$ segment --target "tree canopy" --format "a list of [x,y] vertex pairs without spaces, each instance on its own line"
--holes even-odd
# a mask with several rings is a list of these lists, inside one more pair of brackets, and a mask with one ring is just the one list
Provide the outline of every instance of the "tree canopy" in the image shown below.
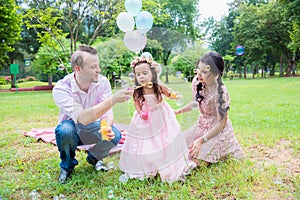
[[8,60],[8,53],[14,51],[14,47],[12,46],[16,43],[15,42],[21,39],[20,32],[21,34],[21,29],[22,21],[20,13],[18,13],[18,9],[16,5],[14,0],[0,0],[0,40],[1,38],[0,45],[0,69],[3,67],[8,66],[8,63],[13,62]]
[[[142,10],[150,12],[153,17],[153,26],[147,33],[147,43],[144,51],[149,51],[162,66],[166,76],[166,82],[168,82],[169,69],[182,70],[186,76],[192,73],[193,65],[201,55],[195,55],[195,51],[200,54],[205,51],[212,50],[219,52],[226,61],[226,71],[232,70],[240,73],[241,77],[244,70],[244,78],[250,70],[254,77],[258,70],[269,71],[271,76],[279,69],[280,75],[294,73],[300,58],[300,0],[233,0],[229,5],[229,13],[218,21],[211,17],[204,22],[199,21],[198,0],[150,0],[142,2]],[[81,43],[88,44],[97,48],[103,72],[108,75],[115,71],[118,76],[129,71],[129,61],[137,54],[126,49],[122,41],[124,34],[117,26],[116,19],[118,14],[125,11],[124,1],[112,0],[91,0],[75,1],[63,0],[59,1],[51,0],[36,0],[16,1],[21,8],[23,19],[22,33],[20,34],[21,19],[13,0],[6,1],[2,0],[4,5],[1,9],[0,18],[1,51],[0,62],[8,64],[8,56],[18,62],[22,61],[20,54],[24,54],[22,58],[29,57],[34,64],[29,67],[40,73],[59,74],[63,72],[56,69],[60,66],[66,66],[71,55]],[[240,45],[244,46],[245,52],[243,56],[236,55],[236,47]],[[65,73],[71,70],[65,67]],[[16,42],[21,37],[23,42]],[[12,33],[6,34],[9,30]],[[11,15],[12,11],[16,15]],[[10,20],[15,20],[13,24]]]

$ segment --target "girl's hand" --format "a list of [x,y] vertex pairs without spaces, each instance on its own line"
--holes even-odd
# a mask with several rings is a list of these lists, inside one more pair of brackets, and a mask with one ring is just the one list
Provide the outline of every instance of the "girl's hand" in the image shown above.
[[175,115],[181,114],[180,110],[174,110]]
[[174,92],[170,92],[170,94],[169,98],[172,99],[178,99],[179,98],[177,94]]
[[106,130],[106,134],[108,141],[110,141],[115,138],[115,135],[113,131],[112,132],[112,127],[108,126]]
[[194,141],[191,147],[190,148],[190,153],[191,157],[196,158],[197,158],[200,152],[201,147],[204,142],[202,137]]

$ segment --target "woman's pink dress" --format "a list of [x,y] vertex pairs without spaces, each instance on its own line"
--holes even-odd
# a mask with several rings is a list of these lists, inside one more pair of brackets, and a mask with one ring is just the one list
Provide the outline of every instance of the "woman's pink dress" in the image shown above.
[[[228,116],[227,121],[224,129],[218,134],[212,138],[202,145],[198,159],[206,161],[206,162],[215,163],[230,156],[234,158],[240,159],[244,157],[243,151],[234,134],[234,132],[232,124]],[[213,127],[218,120],[218,112],[219,102],[218,104],[219,95],[217,90],[208,92],[205,88],[200,93],[204,98],[200,106],[198,107],[201,113],[196,123],[192,127],[185,131],[185,135],[188,146],[195,140],[204,135]],[[225,102],[225,107],[229,108],[230,102],[229,96],[225,84],[220,87],[223,91],[223,99]],[[199,82],[194,79],[192,83],[193,91],[193,97],[196,93],[196,86]]]
[[122,171],[130,178],[137,178],[142,180],[151,176],[160,175],[162,181],[173,182],[181,178],[188,173],[191,168],[195,167],[195,164],[188,160],[188,148],[183,134],[175,116],[174,112],[168,104],[164,101],[158,103],[153,93],[144,96],[145,100],[141,109],[149,111],[148,119],[146,120],[142,119],[139,114],[135,112],[130,125],[123,150],[121,152],[119,166]]

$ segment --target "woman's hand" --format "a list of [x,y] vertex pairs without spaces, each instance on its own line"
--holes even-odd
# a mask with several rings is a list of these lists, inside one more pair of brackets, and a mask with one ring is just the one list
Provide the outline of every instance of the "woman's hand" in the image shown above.
[[190,148],[190,154],[192,158],[197,158],[200,152],[201,147],[204,142],[203,138],[201,136],[199,139],[195,140]]

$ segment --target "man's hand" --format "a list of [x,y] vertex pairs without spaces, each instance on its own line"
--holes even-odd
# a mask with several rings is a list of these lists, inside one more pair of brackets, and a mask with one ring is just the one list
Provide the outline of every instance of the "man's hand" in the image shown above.
[[128,89],[128,90],[126,89],[122,89],[124,90],[121,90],[113,94],[112,99],[115,103],[121,103],[127,101],[133,94],[133,90]]
[[115,138],[115,135],[113,131],[112,132],[112,127],[108,126],[106,130],[107,136],[108,141],[110,141]]

